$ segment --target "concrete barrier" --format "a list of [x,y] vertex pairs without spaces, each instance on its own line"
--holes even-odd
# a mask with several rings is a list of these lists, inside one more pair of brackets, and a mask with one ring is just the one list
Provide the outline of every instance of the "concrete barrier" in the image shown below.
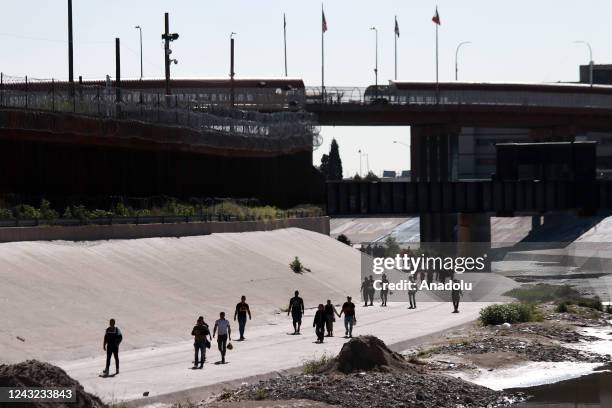
[[327,235],[330,235],[330,226],[329,217],[307,217],[272,220],[228,222],[200,222],[165,224],[155,224],[95,225],[73,226],[68,227],[58,226],[18,227],[0,228],[0,242],[37,241],[63,240],[70,241],[88,241],[118,239],[129,239],[163,237],[177,237],[206,235],[214,233],[227,233],[257,231],[267,231],[288,228],[299,228]]

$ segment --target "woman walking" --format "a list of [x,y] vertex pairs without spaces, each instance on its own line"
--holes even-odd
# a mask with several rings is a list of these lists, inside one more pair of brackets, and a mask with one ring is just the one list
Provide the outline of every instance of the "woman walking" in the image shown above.
[[326,304],[324,307],[324,313],[326,321],[326,328],[327,332],[326,337],[333,337],[333,327],[335,320],[336,314],[339,318],[340,316],[331,301],[328,299]]

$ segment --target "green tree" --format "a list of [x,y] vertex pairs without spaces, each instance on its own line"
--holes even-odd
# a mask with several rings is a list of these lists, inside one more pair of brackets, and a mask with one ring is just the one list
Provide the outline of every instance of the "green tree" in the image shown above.
[[321,158],[321,163],[319,167],[319,171],[322,173],[326,180],[327,178],[328,180],[329,172],[329,155],[325,154],[323,154]]
[[327,180],[341,180],[343,175],[342,162],[339,153],[339,147],[337,142],[334,138],[331,143],[328,166],[328,173]]

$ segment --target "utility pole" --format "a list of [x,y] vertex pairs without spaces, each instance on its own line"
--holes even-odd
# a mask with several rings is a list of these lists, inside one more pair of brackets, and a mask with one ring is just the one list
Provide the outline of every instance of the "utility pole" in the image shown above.
[[121,72],[120,49],[120,39],[115,37],[115,49],[116,71],[116,77],[115,81],[116,93],[116,101],[117,103],[121,101]]
[[171,94],[170,87],[170,63],[173,62],[176,64],[179,62],[175,59],[171,60],[170,57],[172,51],[170,48],[170,42],[179,39],[179,34],[169,32],[169,15],[166,11],[165,16],[165,27],[164,34],[162,34],[162,40],[164,40],[164,53],[165,75],[165,82],[166,94],[167,96]]
[[68,0],[68,61],[69,69],[68,76],[68,80],[71,86],[72,92],[73,92],[74,73],[73,70],[73,32],[72,9],[72,0]]
[[369,29],[375,31],[375,66],[374,70],[375,76],[375,99],[377,103],[378,101],[378,31],[376,27],[372,27]]
[[139,30],[140,46],[140,80],[144,79],[143,78],[143,53],[142,34],[142,29],[140,25],[135,26],[135,28]]
[[233,32],[230,35],[230,83],[231,87],[230,100],[230,107],[234,107],[235,98],[234,93],[234,78],[235,74],[234,65],[234,40],[233,36],[237,33]]

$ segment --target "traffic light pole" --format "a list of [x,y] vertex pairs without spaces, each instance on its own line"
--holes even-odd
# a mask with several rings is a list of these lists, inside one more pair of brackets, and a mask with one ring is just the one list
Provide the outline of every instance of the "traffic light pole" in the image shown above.
[[166,11],[165,16],[165,29],[164,34],[162,37],[164,40],[164,52],[165,74],[165,79],[166,95],[170,95],[170,50],[169,46],[170,42],[169,31],[169,15]]

